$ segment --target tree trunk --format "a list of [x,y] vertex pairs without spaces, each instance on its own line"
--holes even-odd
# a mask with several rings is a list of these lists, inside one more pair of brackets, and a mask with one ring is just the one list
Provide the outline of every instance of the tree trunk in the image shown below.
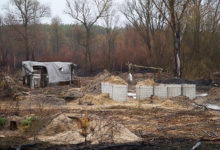
[[180,78],[181,78],[181,45],[180,32],[180,28],[178,24],[176,32],[173,37],[174,41],[174,47],[175,63],[175,75]]
[[[150,56],[150,58],[152,57],[152,50],[151,51],[152,47],[151,47],[150,36],[149,33],[147,33],[146,45],[147,45],[148,51],[149,51],[149,56]],[[149,32],[149,31],[148,31]]]
[[2,65],[7,65],[7,60],[8,54],[7,50],[4,50],[3,48],[2,57]]
[[32,61],[35,61],[35,55],[33,51],[32,54]]
[[85,62],[84,71],[86,74],[87,70],[87,66],[88,62],[87,59],[88,61],[87,57],[88,58],[87,54],[88,54],[86,50],[85,49],[84,56],[85,61],[84,59]]
[[91,55],[91,51],[88,52],[88,53],[89,67],[89,72],[92,73],[93,72],[92,63]]
[[30,56],[29,51],[29,45],[28,32],[28,27],[26,22],[24,26],[25,30],[25,38],[24,39],[25,45],[26,59],[27,60],[29,60],[29,54]]
[[[86,31],[86,51],[87,55],[86,53],[87,57],[87,58],[89,62],[89,72],[92,73],[92,63],[91,54],[90,47],[91,33],[90,34],[91,30],[90,32],[91,29],[87,28]],[[87,69],[86,71],[88,71]]]
[[108,39],[108,54],[107,67],[110,72],[111,70],[111,50],[112,52],[111,42],[110,35],[107,36],[109,36]]

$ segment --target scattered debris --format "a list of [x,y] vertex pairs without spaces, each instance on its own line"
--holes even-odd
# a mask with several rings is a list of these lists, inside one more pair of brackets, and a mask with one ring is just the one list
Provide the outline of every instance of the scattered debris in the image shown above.
[[128,93],[128,97],[130,97],[134,99],[136,99],[136,95],[137,97],[136,93]]
[[208,93],[205,93],[201,94],[197,94],[196,97],[204,97],[208,96]]
[[209,109],[216,110],[216,111],[220,111],[220,107],[216,105],[208,104],[205,106]]

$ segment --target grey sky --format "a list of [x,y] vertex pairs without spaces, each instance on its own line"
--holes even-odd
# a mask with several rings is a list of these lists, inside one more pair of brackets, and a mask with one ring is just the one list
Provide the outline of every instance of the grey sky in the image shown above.
[[[62,23],[69,24],[73,23],[73,21],[69,16],[64,13],[64,11],[66,7],[66,0],[38,0],[40,3],[45,4],[49,6],[50,6],[51,10],[51,18],[46,18],[42,20],[42,23],[50,23],[52,17],[59,16],[61,18],[62,22]],[[0,10],[1,8],[0,14],[3,15],[4,15],[5,11],[4,10],[5,6],[6,8],[10,0],[0,0]],[[114,0],[115,5],[118,6],[125,0]],[[123,20],[124,20],[122,16],[120,16],[121,20],[120,18],[120,24],[124,22]]]

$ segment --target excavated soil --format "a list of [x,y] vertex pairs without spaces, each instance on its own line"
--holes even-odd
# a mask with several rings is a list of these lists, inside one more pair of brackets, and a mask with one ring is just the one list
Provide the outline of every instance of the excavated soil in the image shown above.
[[[111,76],[111,75],[107,70],[103,70],[105,71],[100,73],[94,77],[91,78],[89,82],[87,82],[89,81],[85,79],[87,78],[80,79],[82,80],[86,80],[84,81],[82,81],[83,86],[84,85],[81,90],[84,94],[92,93],[93,94],[100,94],[101,92],[101,82],[102,82],[107,79],[107,78]],[[84,83],[85,82],[87,83]]]
[[[69,114],[61,114],[52,120],[50,124],[46,127],[42,129],[37,137],[40,140],[44,142],[49,142],[53,144],[78,144],[83,143],[85,139],[83,135],[82,136],[82,131],[79,127],[78,125],[80,117],[79,115]],[[122,125],[106,118],[101,118],[101,119],[97,116],[96,115],[92,115],[91,117],[90,115],[90,126],[89,126],[87,131],[88,135],[87,134],[87,139],[91,144],[112,143],[123,143],[139,141],[142,139],[138,137]],[[77,118],[75,119],[70,119],[69,116],[73,118]]]
[[139,86],[156,86],[160,84],[157,83],[153,81],[155,80],[151,79],[146,79],[148,80],[141,81],[136,84]]
[[103,81],[106,82],[114,84],[123,85],[127,85],[127,82],[118,76],[112,76]]

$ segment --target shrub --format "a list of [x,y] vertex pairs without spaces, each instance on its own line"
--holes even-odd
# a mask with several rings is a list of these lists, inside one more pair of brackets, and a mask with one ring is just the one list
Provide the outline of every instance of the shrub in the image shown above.
[[32,125],[32,121],[36,120],[36,117],[34,116],[30,116],[32,117],[29,117],[25,120],[24,120],[21,122],[22,126],[31,126]]
[[31,126],[31,121],[29,120],[25,120],[21,122],[22,126]]
[[4,127],[6,123],[6,119],[4,118],[0,118],[0,127]]

